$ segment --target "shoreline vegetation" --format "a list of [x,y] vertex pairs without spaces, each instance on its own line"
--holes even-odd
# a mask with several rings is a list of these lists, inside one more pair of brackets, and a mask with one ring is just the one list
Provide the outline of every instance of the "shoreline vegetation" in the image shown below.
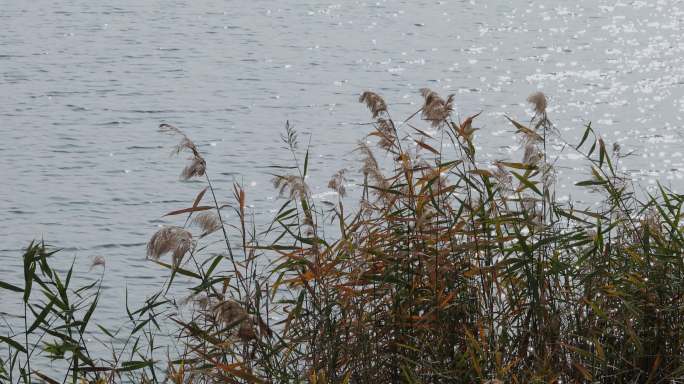
[[[272,182],[285,201],[264,231],[251,219],[244,189],[236,182],[230,196],[219,196],[210,176],[212,169],[189,136],[172,125],[162,124],[159,130],[180,140],[174,152],[191,155],[180,179],[204,179],[205,187],[185,206],[168,213],[179,224],[160,228],[148,241],[147,258],[168,270],[168,281],[139,308],[126,308],[128,323],[116,330],[93,323],[106,266],[103,259],[94,259],[93,268],[101,274],[84,286],[74,287],[73,267],[62,274],[50,265],[58,252],[41,242],[30,243],[24,254],[23,286],[0,281],[1,293],[23,301],[22,328],[0,336],[0,382],[93,383],[274,383],[297,382],[319,383],[456,382],[503,383],[653,383],[676,382],[684,377],[684,274],[682,216],[684,196],[661,187],[655,195],[637,189],[619,166],[621,147],[607,144],[588,123],[578,144],[565,143],[547,115],[547,97],[539,92],[528,97],[535,115],[527,125],[507,117],[524,152],[521,160],[482,165],[475,148],[477,114],[458,122],[452,117],[453,95],[445,99],[429,89],[422,89],[424,105],[404,121],[393,121],[386,101],[376,93],[364,92],[359,99],[371,112],[368,140],[357,144],[362,162],[332,173],[328,187],[336,192],[336,201],[313,200],[307,181],[310,149],[300,146],[296,130],[288,123],[282,138],[292,156],[292,166],[277,168]],[[547,149],[553,141],[582,156],[590,176],[575,186],[593,190],[601,204],[582,209],[556,197],[555,172],[557,165]],[[349,173],[359,169],[363,177],[357,204],[345,206]],[[108,340],[100,342],[112,352],[104,356],[91,355],[93,332]],[[169,290],[179,276],[190,281],[184,297],[171,297]],[[63,369],[59,375],[36,368],[36,359],[50,359]],[[170,330],[173,348],[157,341]],[[391,161],[382,165],[375,157],[381,155]]]

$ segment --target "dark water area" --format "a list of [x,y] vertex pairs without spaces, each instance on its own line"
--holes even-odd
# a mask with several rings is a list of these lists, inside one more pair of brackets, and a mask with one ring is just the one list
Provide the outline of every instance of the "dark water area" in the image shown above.
[[[540,89],[551,97],[549,114],[564,138],[577,143],[587,121],[610,142],[616,141],[633,154],[621,164],[646,188],[658,181],[677,190],[683,187],[684,161],[681,148],[684,111],[684,2],[673,0],[645,1],[380,1],[376,2],[226,1],[135,1],[99,2],[72,0],[59,2],[39,1],[0,1],[0,167],[3,181],[0,190],[0,274],[7,282],[21,281],[21,250],[35,237],[65,249],[59,256],[63,266],[75,261],[77,273],[87,276],[91,258],[103,255],[108,266],[97,321],[102,324],[121,324],[125,289],[132,293],[132,307],[163,284],[167,271],[145,259],[145,243],[160,224],[178,223],[163,213],[189,206],[202,184],[177,180],[184,160],[168,157],[175,140],[157,132],[158,123],[169,122],[185,130],[204,151],[221,199],[230,199],[232,181],[243,182],[255,220],[266,221],[281,202],[270,182],[270,165],[291,165],[291,158],[279,138],[287,119],[298,129],[302,143],[311,139],[310,186],[318,199],[328,198],[327,179],[341,167],[358,170],[353,146],[367,134],[369,115],[357,99],[361,91],[371,88],[385,97],[397,119],[410,115],[421,106],[420,88],[428,87],[444,95],[455,93],[457,117],[481,112],[477,142],[481,162],[514,158],[520,149],[503,114],[525,119],[531,117],[526,95]],[[572,182],[587,173],[577,154],[559,151],[561,198],[569,198]],[[0,294],[0,312],[16,315],[18,301]],[[359,181],[358,172],[351,172],[349,190]],[[0,324],[0,332],[5,334],[13,319]]]

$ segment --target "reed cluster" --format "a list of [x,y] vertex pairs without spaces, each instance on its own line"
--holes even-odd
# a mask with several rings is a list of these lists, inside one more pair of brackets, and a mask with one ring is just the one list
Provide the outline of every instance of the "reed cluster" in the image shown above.
[[[522,148],[522,160],[500,159],[491,165],[479,160],[476,148],[476,115],[457,122],[452,116],[454,100],[425,88],[423,107],[403,122],[392,120],[386,101],[376,93],[364,91],[359,100],[371,110],[372,126],[368,140],[357,145],[362,162],[333,174],[328,186],[338,194],[335,202],[314,199],[307,184],[309,149],[299,147],[296,130],[288,123],[283,139],[294,160],[289,173],[274,175],[273,182],[284,202],[265,231],[257,229],[248,212],[246,191],[238,184],[233,185],[231,203],[221,203],[207,173],[210,169],[194,143],[179,129],[163,123],[162,130],[180,136],[179,152],[190,151],[191,162],[182,173],[183,179],[202,178],[206,184],[189,206],[168,213],[179,218],[178,226],[163,227],[151,236],[147,249],[149,260],[169,269],[169,283],[137,310],[127,310],[129,321],[124,347],[107,360],[90,357],[83,336],[97,302],[100,279],[81,290],[69,291],[70,272],[64,281],[49,268],[50,250],[41,244],[31,244],[25,255],[25,287],[2,283],[1,288],[24,295],[26,327],[23,332],[0,337],[8,353],[0,359],[0,380],[60,382],[29,366],[33,351],[65,359],[68,368],[64,377],[88,382],[255,383],[307,382],[311,383],[460,382],[501,383],[555,382],[650,383],[678,382],[684,379],[684,241],[681,221],[684,196],[660,187],[656,195],[637,190],[619,166],[620,146],[609,147],[588,123],[578,145],[565,144],[547,115],[548,98],[540,92],[529,97],[535,115],[526,125],[508,117]],[[555,161],[547,149],[553,141],[584,157],[590,176],[576,187],[593,189],[600,204],[584,207],[556,198]],[[173,324],[176,353],[159,360],[154,339],[163,322]],[[182,303],[167,296],[178,274],[194,281]],[[348,199],[349,175],[357,170],[363,180]],[[41,331],[39,342],[23,336]],[[37,302],[32,282],[42,287]],[[119,333],[98,327],[113,339]],[[224,251],[209,251],[218,241]],[[224,223],[225,211],[236,220]],[[359,201],[348,208],[350,198]]]

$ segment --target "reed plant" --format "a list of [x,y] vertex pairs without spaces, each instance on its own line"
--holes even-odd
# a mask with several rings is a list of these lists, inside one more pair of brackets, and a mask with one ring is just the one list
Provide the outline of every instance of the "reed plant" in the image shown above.
[[[588,123],[578,144],[571,145],[562,138],[547,114],[547,97],[540,92],[528,97],[535,114],[526,124],[507,116],[522,149],[521,160],[503,159],[490,164],[478,158],[476,114],[459,121],[453,117],[454,96],[445,97],[424,88],[422,107],[403,121],[394,120],[384,99],[375,92],[364,92],[359,99],[371,112],[369,139],[357,144],[361,163],[333,173],[328,186],[337,193],[334,202],[314,198],[308,185],[310,148],[300,146],[296,130],[287,123],[282,139],[292,157],[292,166],[278,168],[272,182],[284,201],[270,223],[263,228],[250,217],[245,189],[235,183],[228,203],[223,202],[209,175],[210,168],[195,143],[178,128],[164,123],[159,129],[180,139],[176,153],[189,152],[190,161],[180,178],[203,180],[205,185],[188,204],[166,214],[178,218],[178,225],[162,227],[149,238],[147,258],[170,271],[167,283],[138,310],[127,310],[130,322],[119,331],[128,335],[110,359],[93,359],[82,337],[96,308],[102,277],[81,289],[70,289],[71,272],[63,279],[48,266],[53,252],[42,244],[31,244],[25,254],[25,286],[1,283],[0,288],[23,296],[25,329],[0,338],[8,353],[0,361],[0,380],[11,382],[61,382],[29,366],[34,351],[66,361],[66,378],[88,382],[255,383],[307,382],[311,383],[436,382],[525,383],[537,382],[668,383],[684,381],[684,279],[682,217],[683,196],[660,186],[655,194],[636,188],[619,164],[624,156],[618,144],[609,147]],[[598,204],[582,205],[556,197],[557,158],[551,143],[582,156],[587,165],[589,178],[575,184],[591,190]],[[172,324],[174,351],[160,359],[155,339],[162,331],[161,322]],[[179,275],[191,282],[183,299],[169,296]],[[100,326],[102,332],[115,339],[119,334]],[[349,189],[353,174],[361,181]]]

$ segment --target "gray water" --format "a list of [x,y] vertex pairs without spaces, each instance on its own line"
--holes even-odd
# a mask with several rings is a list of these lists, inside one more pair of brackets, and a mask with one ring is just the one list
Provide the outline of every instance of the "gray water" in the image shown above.
[[[636,152],[622,164],[646,187],[659,181],[681,192],[684,161],[681,148],[684,111],[684,2],[674,0],[630,1],[415,1],[342,2],[266,1],[120,1],[108,2],[69,0],[60,2],[1,0],[0,5],[0,138],[0,280],[21,281],[21,248],[37,237],[65,249],[59,257],[67,263],[74,259],[78,273],[87,273],[92,256],[104,256],[108,267],[97,322],[106,325],[122,322],[124,288],[132,292],[132,307],[160,287],[168,273],[145,259],[145,243],[160,224],[179,224],[162,214],[189,206],[202,183],[177,181],[184,160],[168,157],[175,140],[156,132],[160,121],[184,128],[205,153],[222,201],[230,198],[232,181],[243,182],[255,219],[265,221],[280,202],[270,183],[269,165],[291,165],[291,158],[279,139],[287,119],[300,131],[300,142],[311,140],[311,186],[318,199],[327,197],[326,179],[342,166],[356,171],[354,146],[368,131],[369,113],[356,101],[361,90],[372,89],[386,97],[394,117],[406,117],[420,107],[420,87],[456,96],[456,115],[464,116],[483,111],[477,125],[481,161],[514,157],[517,147],[503,113],[526,121],[531,115],[524,98],[538,89],[551,96],[550,116],[565,139],[577,143],[587,121],[610,142],[619,141],[625,150]],[[581,180],[586,166],[572,152],[562,152],[560,190],[567,194],[573,181]],[[0,312],[17,314],[16,300],[0,293]]]

